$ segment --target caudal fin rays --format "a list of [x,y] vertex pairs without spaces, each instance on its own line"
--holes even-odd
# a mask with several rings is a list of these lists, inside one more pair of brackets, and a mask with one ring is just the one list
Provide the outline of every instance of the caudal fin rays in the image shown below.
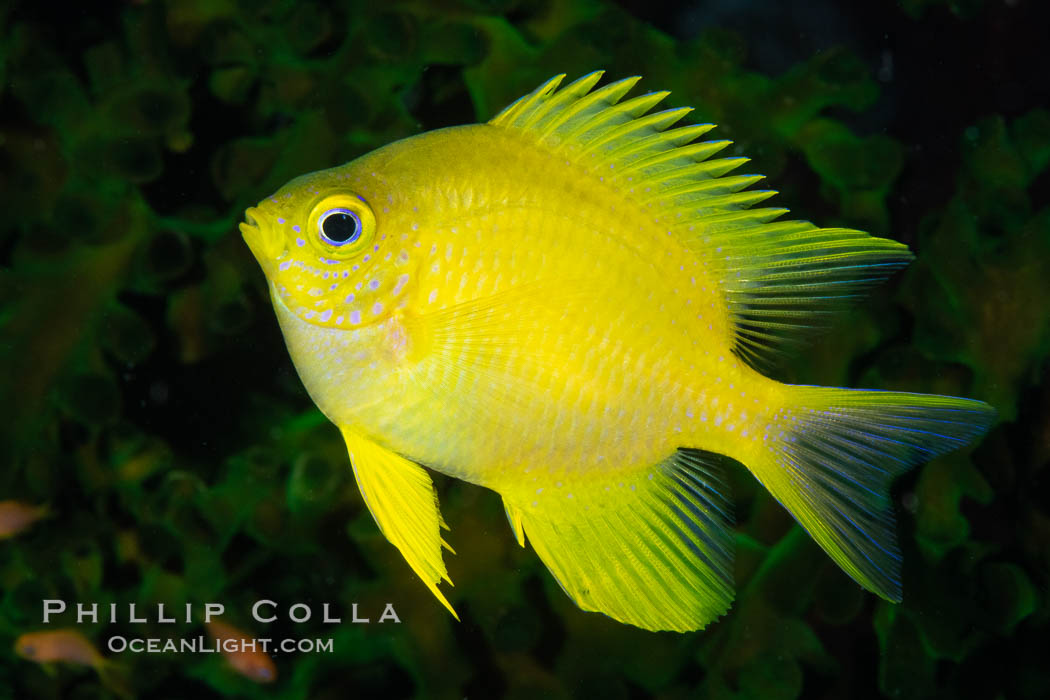
[[754,474],[848,575],[869,590],[890,601],[901,600],[900,555],[896,540],[895,518],[889,492],[893,479],[911,467],[970,443],[986,431],[996,416],[994,410],[983,402],[946,396],[814,387],[791,387],[793,400],[777,413],[765,435],[766,455],[749,466]]

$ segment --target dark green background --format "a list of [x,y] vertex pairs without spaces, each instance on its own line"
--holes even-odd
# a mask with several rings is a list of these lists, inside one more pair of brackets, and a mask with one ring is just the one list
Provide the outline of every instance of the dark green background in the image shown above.
[[[229,620],[262,637],[335,637],[335,654],[278,655],[276,684],[256,687],[210,655],[120,655],[119,662],[142,697],[340,697],[861,698],[1050,697],[1047,627],[1050,562],[1050,174],[1050,63],[1045,55],[1049,4],[1032,0],[912,0],[876,3],[796,2],[597,3],[585,0],[343,3],[221,1],[89,3],[90,11],[39,1],[6,3],[0,20],[0,497],[49,504],[55,515],[0,546],[0,647],[40,625],[41,599],[144,605],[225,602]],[[235,230],[243,210],[297,174],[342,163],[391,140],[436,127],[482,120],[556,72],[577,76],[596,68],[645,76],[644,89],[673,89],[669,105],[694,105],[696,120],[720,123],[712,138],[728,138],[782,194],[772,202],[823,225],[848,225],[907,242],[918,259],[778,374],[787,381],[955,394],[989,400],[1001,418],[981,445],[916,469],[895,486],[904,559],[904,603],[893,606],[861,593],[741,468],[732,475],[738,522],[738,597],[731,613],[702,633],[650,634],[574,608],[531,552],[515,546],[496,495],[458,482],[437,481],[456,556],[447,557],[462,624],[455,624],[377,531],[355,490],[339,435],[317,414],[294,374],[267,300],[263,276]],[[104,694],[93,671],[67,667],[54,674],[0,650],[0,691],[14,697],[89,698]],[[374,615],[392,601],[402,625],[254,624],[247,613],[258,598],[338,606],[348,619],[351,601]],[[101,647],[110,635],[176,637],[202,634],[200,624],[130,624],[82,626]]]

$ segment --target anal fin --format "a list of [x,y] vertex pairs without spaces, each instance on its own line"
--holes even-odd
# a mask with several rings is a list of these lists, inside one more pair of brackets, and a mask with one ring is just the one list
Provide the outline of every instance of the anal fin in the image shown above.
[[512,505],[504,499],[505,511],[510,525],[519,546],[525,547],[525,539],[522,521],[522,515],[520,509]]
[[449,547],[440,536],[440,527],[446,527],[439,511],[437,498],[431,478],[422,467],[344,428],[342,432],[347,445],[355,477],[364,501],[384,536],[401,552],[409,566],[423,581],[438,600],[458,619],[458,615],[438,588],[438,583],[443,579],[451,585],[442,557],[441,547]]
[[521,545],[525,536],[562,587],[581,609],[600,612],[622,622],[651,630],[690,631],[700,629],[726,612],[733,598],[731,517],[725,487],[718,474],[718,456],[696,450],[681,449],[660,464],[628,474],[544,489],[528,496],[505,497],[508,518]]

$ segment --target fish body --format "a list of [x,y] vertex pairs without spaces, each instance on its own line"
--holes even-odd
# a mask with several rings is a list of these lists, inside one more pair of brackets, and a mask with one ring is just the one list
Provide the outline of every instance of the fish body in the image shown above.
[[207,632],[221,645],[221,649],[228,665],[239,674],[250,680],[260,683],[273,683],[277,677],[277,669],[273,660],[262,648],[258,640],[233,626],[218,620],[213,620],[206,623]]
[[91,667],[96,669],[105,664],[105,660],[92,642],[76,629],[55,629],[26,633],[16,638],[15,651],[19,656],[42,664],[58,662]]
[[39,520],[49,515],[50,511],[46,506],[36,506],[12,500],[0,501],[0,539],[6,539],[16,536],[30,527]]
[[57,663],[92,668],[98,675],[101,683],[115,695],[121,698],[132,698],[133,694],[124,668],[102,656],[95,644],[76,629],[64,628],[24,633],[15,640],[14,649],[18,656],[35,662],[52,673]]
[[510,106],[487,124],[443,129],[396,142],[339,167],[298,178],[248,212],[241,230],[268,278],[273,305],[294,364],[316,405],[343,433],[361,492],[381,529],[443,604],[442,520],[425,466],[498,491],[519,544],[527,538],[576,604],[648,629],[696,630],[725,611],[733,597],[730,505],[719,472],[719,454],[746,464],[851,577],[888,599],[900,598],[888,489],[891,478],[916,462],[968,443],[988,426],[993,412],[981,402],[945,397],[784,385],[757,370],[843,298],[905,265],[911,256],[902,244],[846,229],[820,229],[805,221],[775,221],[787,210],[751,207],[774,193],[748,189],[760,176],[728,174],[747,159],[713,157],[727,141],[694,141],[712,125],[670,128],[688,109],[647,113],[666,93],[623,99],[636,77],[593,89],[599,72],[557,91],[558,77]]
[[[353,425],[418,463],[497,490],[524,489],[559,475],[585,476],[655,462],[673,452],[684,434],[694,446],[725,453],[733,436],[703,425],[704,413],[715,414],[717,396],[704,377],[752,387],[751,405],[775,395],[777,386],[733,357],[724,300],[718,297],[717,284],[689,251],[641,210],[627,205],[612,186],[597,186],[587,197],[574,183],[585,174],[571,167],[552,168],[551,156],[492,126],[480,125],[442,130],[403,141],[364,158],[354,170],[367,174],[354,187],[364,199],[385,201],[383,227],[401,234],[373,245],[377,266],[355,283],[337,282],[336,296],[354,294],[357,311],[373,324],[358,330],[304,318],[279,293],[275,298],[276,312],[297,368],[319,407],[337,425]],[[519,367],[509,373],[473,366],[436,354],[431,331],[416,319],[445,313],[450,333],[484,335],[487,341],[514,343],[505,356]],[[429,184],[419,176],[418,160],[398,157],[419,150],[444,165],[440,190],[418,196]],[[419,386],[446,386],[453,391],[434,393],[417,391]],[[478,210],[478,202],[499,201],[499,211]],[[478,183],[478,174],[495,162],[501,165]],[[550,373],[533,383],[523,375]],[[608,235],[626,226],[631,236]],[[369,282],[380,282],[370,296]]]

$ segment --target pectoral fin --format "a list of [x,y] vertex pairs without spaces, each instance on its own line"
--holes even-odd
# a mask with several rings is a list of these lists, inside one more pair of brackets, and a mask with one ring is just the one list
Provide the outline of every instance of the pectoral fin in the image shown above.
[[493,295],[477,298],[416,317],[409,322],[414,325],[410,333],[426,346],[425,359],[409,370],[421,389],[436,397],[470,395],[469,402],[445,402],[463,430],[477,430],[479,426],[487,426],[490,431],[496,423],[507,433],[518,433],[529,428],[528,416],[535,415],[550,404],[549,384],[572,381],[564,373],[564,357],[578,350],[575,337],[559,330],[592,323],[594,304],[606,294],[592,280],[560,279],[524,283]]
[[347,430],[343,430],[356,480],[364,500],[384,536],[400,551],[411,568],[423,581],[435,596],[458,620],[458,616],[437,586],[442,579],[451,583],[442,559],[441,548],[447,545],[440,536],[440,528],[445,525],[439,513],[437,498],[431,478],[423,468],[399,455]]

